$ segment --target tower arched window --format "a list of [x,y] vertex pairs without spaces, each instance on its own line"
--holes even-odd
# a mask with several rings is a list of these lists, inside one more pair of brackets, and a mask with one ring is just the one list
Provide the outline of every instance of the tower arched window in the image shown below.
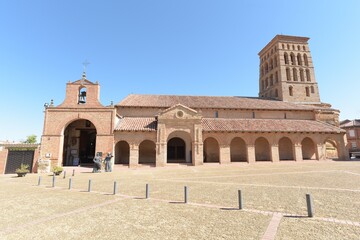
[[86,87],[82,87],[79,89],[78,100],[78,104],[85,104],[86,102],[86,96],[87,94]]
[[274,67],[277,67],[277,57],[274,57]]
[[278,80],[278,72],[276,70],[275,75],[275,81],[277,84]]
[[289,96],[293,96],[293,87],[291,85],[289,88]]
[[285,52],[284,54],[284,58],[285,64],[289,64],[288,54]]
[[314,86],[311,86],[311,93],[315,93]]
[[293,45],[292,44],[292,49],[295,50],[295,46]]
[[302,69],[300,69],[300,81],[304,82],[305,81],[304,74],[304,70]]
[[304,46],[303,45],[303,50],[306,51],[306,47]]
[[307,87],[305,88],[306,94],[306,96],[309,97],[310,95],[309,87]]
[[291,65],[296,65],[295,57],[294,53],[291,53],[290,56],[291,61]]
[[272,86],[274,84],[273,79],[273,75],[271,73],[270,78],[270,86]]
[[282,45],[282,49],[285,49],[285,47],[283,43]]
[[261,67],[261,77],[264,76],[264,67]]
[[300,52],[300,45],[297,45],[297,48]]
[[287,81],[291,81],[290,70],[289,68],[286,68],[286,73]]
[[269,63],[270,67],[269,65],[271,71],[273,68],[273,59],[270,59],[270,65]]
[[301,55],[299,52],[297,55],[297,59],[298,65],[302,65],[302,62]]
[[268,82],[268,78],[266,78],[265,83],[265,88],[268,88],[269,84]]
[[267,74],[269,69],[268,67],[268,63],[265,63],[265,74]]
[[305,66],[309,66],[308,63],[308,59],[306,54],[303,55],[304,61]]
[[288,43],[287,45],[287,49],[290,49],[290,45]]
[[297,73],[297,69],[295,68],[293,68],[293,79],[294,81],[298,81]]
[[311,79],[310,70],[308,69],[306,69],[306,75],[307,81],[309,81],[310,83]]
[[265,89],[264,84],[264,80],[262,80],[261,83],[261,89],[264,90]]

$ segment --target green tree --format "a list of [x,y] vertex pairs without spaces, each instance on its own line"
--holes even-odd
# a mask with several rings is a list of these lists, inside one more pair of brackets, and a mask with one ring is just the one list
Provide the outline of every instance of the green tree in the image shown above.
[[34,135],[31,135],[27,136],[27,140],[24,141],[24,143],[33,144],[37,143],[37,136],[33,134]]

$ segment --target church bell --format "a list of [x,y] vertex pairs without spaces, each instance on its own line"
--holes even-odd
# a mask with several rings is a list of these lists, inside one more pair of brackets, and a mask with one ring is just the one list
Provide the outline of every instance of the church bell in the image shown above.
[[79,98],[78,102],[79,104],[83,104],[86,103],[86,93],[87,92],[83,91],[79,94]]

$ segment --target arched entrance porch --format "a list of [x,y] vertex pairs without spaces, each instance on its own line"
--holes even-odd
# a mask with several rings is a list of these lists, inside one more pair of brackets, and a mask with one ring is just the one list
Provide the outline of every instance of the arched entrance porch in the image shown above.
[[218,142],[215,138],[209,137],[204,141],[203,151],[204,149],[204,162],[220,162],[219,151],[219,146]]
[[279,145],[278,151],[279,149],[279,159],[282,160],[294,160],[293,149],[293,145],[291,140],[287,137],[284,137],[280,139],[279,142],[278,147]]
[[256,139],[255,144],[255,153],[256,161],[271,161],[270,146],[268,140],[263,137],[260,137]]
[[302,155],[304,160],[313,160],[317,158],[316,154],[316,150],[315,145],[313,141],[313,140],[308,137],[307,137],[303,139],[301,143],[302,147]]
[[125,141],[120,141],[116,144],[115,149],[115,164],[124,164],[128,165],[129,163],[130,148],[129,144]]
[[191,143],[192,143],[190,134],[188,132],[182,131],[175,131],[168,135],[167,150],[167,163],[191,163],[192,161],[192,147]]
[[139,146],[139,164],[148,164],[152,165],[155,164],[156,160],[156,145],[153,141],[149,140],[145,140],[141,142]]
[[329,139],[324,142],[325,148],[325,157],[328,159],[338,159],[338,151],[337,146],[335,141]]
[[95,153],[96,141],[97,131],[94,125],[91,121],[85,119],[81,119],[70,122],[64,130],[63,155],[63,166],[75,166],[85,164],[92,164]]
[[245,141],[241,138],[240,137],[236,137],[231,141],[230,148],[231,158],[231,162],[246,162],[247,160],[247,149]]

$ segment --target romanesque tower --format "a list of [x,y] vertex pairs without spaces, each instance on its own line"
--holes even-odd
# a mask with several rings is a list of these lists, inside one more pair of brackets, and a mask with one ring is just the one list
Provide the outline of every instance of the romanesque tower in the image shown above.
[[321,104],[318,87],[315,77],[313,64],[308,43],[309,38],[303,37],[280,35],[276,35],[259,53],[260,60],[259,83],[259,97],[278,99],[287,102],[292,102],[304,104]]

